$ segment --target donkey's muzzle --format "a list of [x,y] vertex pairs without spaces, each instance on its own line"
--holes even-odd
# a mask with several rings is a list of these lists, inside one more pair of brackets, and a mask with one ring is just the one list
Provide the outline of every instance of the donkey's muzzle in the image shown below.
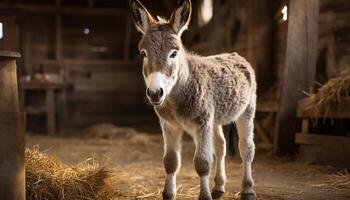
[[164,90],[161,88],[155,91],[153,91],[148,88],[146,90],[146,94],[150,100],[150,102],[154,105],[160,105],[163,101],[164,94]]

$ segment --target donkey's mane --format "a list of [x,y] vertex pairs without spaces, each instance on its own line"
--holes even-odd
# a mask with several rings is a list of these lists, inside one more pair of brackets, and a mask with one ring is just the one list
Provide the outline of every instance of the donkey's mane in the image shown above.
[[157,21],[158,19],[157,23],[160,24],[165,24],[169,23],[169,19],[168,21],[165,17],[161,16],[157,16]]

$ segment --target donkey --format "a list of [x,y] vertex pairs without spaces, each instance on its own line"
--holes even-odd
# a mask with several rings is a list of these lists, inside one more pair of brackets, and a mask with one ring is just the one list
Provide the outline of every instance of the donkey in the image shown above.
[[[183,132],[190,134],[195,144],[194,167],[200,178],[200,187],[199,200],[206,200],[217,199],[224,195],[226,178],[225,167],[226,143],[222,128],[223,125],[233,122],[237,123],[240,155],[243,162],[243,175],[241,199],[248,200],[254,199],[253,183],[251,167],[255,151],[255,145],[253,139],[253,122],[256,106],[256,84],[254,71],[248,62],[236,53],[226,53],[204,57],[186,51],[181,40],[181,36],[188,26],[191,14],[191,0],[180,0],[177,7],[172,14],[169,20],[158,17],[154,18],[138,0],[130,0],[130,6],[136,27],[143,35],[139,43],[139,51],[143,58],[143,74],[146,86],[146,95],[159,118],[164,140],[164,152],[163,161],[166,173],[166,178],[163,193],[163,199],[172,200],[176,198],[176,175],[180,168],[181,152],[181,140]],[[215,184],[211,192],[209,184],[209,177],[214,160],[216,160],[216,172],[214,180]]]

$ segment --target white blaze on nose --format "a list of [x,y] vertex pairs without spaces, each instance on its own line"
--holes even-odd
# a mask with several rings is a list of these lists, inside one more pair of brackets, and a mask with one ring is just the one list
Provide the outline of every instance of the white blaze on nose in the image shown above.
[[152,91],[155,92],[161,88],[165,91],[166,91],[167,83],[168,82],[167,77],[163,74],[159,72],[153,72],[147,77],[146,82],[147,87]]

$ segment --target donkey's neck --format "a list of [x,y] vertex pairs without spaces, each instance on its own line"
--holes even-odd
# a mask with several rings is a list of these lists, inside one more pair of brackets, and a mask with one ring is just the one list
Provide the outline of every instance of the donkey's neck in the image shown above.
[[185,88],[189,85],[188,84],[190,77],[189,61],[187,58],[187,52],[183,52],[184,56],[183,57],[180,61],[180,68],[178,72],[178,78],[176,83],[173,88],[173,95],[175,95],[177,96],[180,91],[180,94],[183,90]]
[[191,56],[188,52],[183,52],[184,54],[183,59],[181,59],[180,64],[180,69],[178,73],[178,79],[171,92],[168,99],[170,104],[173,107],[177,107],[179,104],[182,105],[189,99],[186,98],[191,98],[187,95],[191,94],[187,91],[190,90],[193,85],[193,75],[191,67]]
[[194,82],[194,75],[193,71],[191,55],[187,53],[184,53],[184,56],[180,64],[181,64],[180,69],[178,73],[178,78],[176,83],[172,89],[163,106],[159,107],[155,107],[159,115],[168,120],[173,120],[177,117],[174,116],[182,115],[184,116],[186,112],[183,108],[187,108],[191,103],[195,97],[196,93],[191,92],[196,86]]

